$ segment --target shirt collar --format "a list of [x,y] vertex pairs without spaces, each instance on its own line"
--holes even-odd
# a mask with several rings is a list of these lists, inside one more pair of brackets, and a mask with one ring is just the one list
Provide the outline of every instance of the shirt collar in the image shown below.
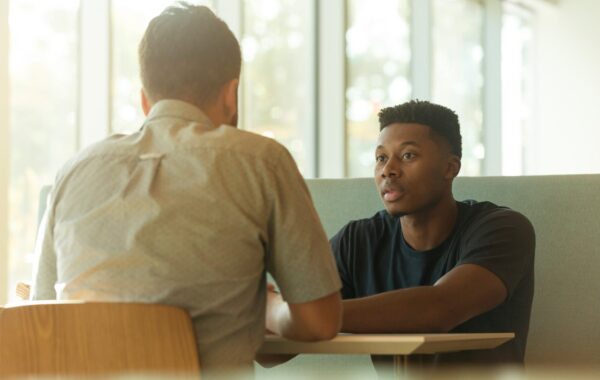
[[146,123],[158,118],[169,117],[173,117],[197,122],[210,128],[214,127],[212,122],[206,114],[196,106],[181,100],[171,99],[165,99],[157,102],[153,105],[146,119]]

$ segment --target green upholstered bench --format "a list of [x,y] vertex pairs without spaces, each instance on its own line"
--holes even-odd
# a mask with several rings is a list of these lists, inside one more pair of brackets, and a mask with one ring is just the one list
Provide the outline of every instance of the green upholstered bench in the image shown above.
[[[456,199],[489,200],[515,209],[528,216],[535,228],[537,242],[535,280],[536,285],[526,358],[526,364],[583,365],[597,364],[600,357],[600,261],[600,174],[594,175],[571,175],[504,177],[458,177],[453,188]],[[316,207],[328,236],[332,236],[349,220],[369,217],[383,207],[371,178],[357,179],[321,179],[307,180]],[[286,364],[267,371],[274,375],[284,375],[289,370],[318,371],[314,374],[343,374],[356,375],[373,373],[369,358],[352,356],[302,355]],[[260,368],[258,377],[267,373]]]
[[[488,200],[518,210],[529,218],[535,227],[537,244],[536,252],[535,291],[526,358],[526,365],[597,365],[600,356],[600,251],[600,175],[571,175],[504,177],[460,177],[455,180],[454,191],[456,199]],[[371,216],[383,207],[371,178],[355,179],[321,179],[307,180],[314,202],[328,236],[332,237],[347,221]],[[257,376],[269,377],[296,371],[310,375],[324,374],[358,376],[373,374],[369,358],[353,356],[301,355],[288,363],[269,370],[258,369]]]

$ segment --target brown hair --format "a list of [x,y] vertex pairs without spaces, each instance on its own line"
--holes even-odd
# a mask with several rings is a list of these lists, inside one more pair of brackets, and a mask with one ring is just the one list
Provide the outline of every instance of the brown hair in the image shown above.
[[151,20],[139,45],[139,55],[141,78],[146,94],[153,103],[163,99],[180,99],[190,101],[199,106],[204,106],[214,101],[223,85],[232,79],[239,78],[241,65],[241,53],[239,43],[227,25],[205,6],[194,6],[181,1],[176,5],[168,7],[158,16]]

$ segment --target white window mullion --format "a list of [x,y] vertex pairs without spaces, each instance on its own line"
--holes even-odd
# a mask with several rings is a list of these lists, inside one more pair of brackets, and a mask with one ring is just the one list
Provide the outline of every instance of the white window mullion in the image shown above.
[[485,149],[485,156],[483,170],[483,175],[501,175],[502,169],[502,155],[501,87],[501,40],[502,18],[502,7],[501,0],[485,0],[484,35],[484,65],[483,124],[483,138]]
[[8,254],[8,209],[9,169],[10,127],[9,104],[9,70],[8,63],[9,47],[8,6],[9,0],[0,0],[0,305],[7,303],[8,287],[8,263],[9,259]]
[[215,12],[217,16],[224,20],[236,37],[241,41],[242,33],[242,14],[243,0],[216,0],[215,5]]
[[104,138],[111,133],[111,110],[110,95],[111,73],[110,44],[111,34],[110,11],[110,0],[80,0],[79,39],[79,43],[78,128],[78,150]]
[[346,54],[345,49],[346,13],[344,0],[328,0],[326,1],[318,1],[318,42],[318,104],[317,108],[318,130],[318,177],[327,178],[340,178],[345,176],[347,172],[346,163],[346,120],[345,116],[346,100],[345,94],[346,88]]
[[306,30],[309,43],[308,49],[312,53],[305,56],[302,63],[307,68],[309,81],[307,84],[307,93],[313,95],[306,98],[304,108],[309,115],[310,124],[302,129],[302,140],[305,146],[307,159],[305,177],[312,178],[317,177],[319,173],[317,151],[318,153],[318,111],[319,107],[318,102],[318,57],[318,19],[317,0],[312,0],[310,3],[310,12],[313,16],[307,22]]
[[432,29],[432,23],[431,0],[411,0],[411,52],[412,50],[411,63],[412,98],[422,100],[431,100],[431,82],[432,72],[431,67],[432,37],[431,33]]

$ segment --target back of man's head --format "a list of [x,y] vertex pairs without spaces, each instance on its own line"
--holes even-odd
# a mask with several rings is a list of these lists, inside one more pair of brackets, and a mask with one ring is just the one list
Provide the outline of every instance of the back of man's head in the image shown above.
[[233,79],[239,78],[241,65],[241,53],[239,43],[227,25],[207,7],[189,5],[183,1],[176,5],[167,8],[158,16],[151,20],[141,41],[139,51],[141,78],[146,95],[153,104],[162,99],[177,99],[187,101],[201,107],[211,104],[217,97],[222,86]]

